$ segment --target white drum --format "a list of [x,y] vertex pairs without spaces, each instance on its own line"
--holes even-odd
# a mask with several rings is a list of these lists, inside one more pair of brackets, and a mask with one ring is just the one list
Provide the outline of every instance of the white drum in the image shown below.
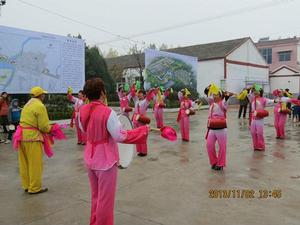
[[[120,157],[119,163],[122,168],[127,168],[130,164],[135,154],[135,146],[132,144],[124,144],[120,143],[118,144],[119,154],[119,159]],[[128,117],[127,115],[123,114],[119,114],[118,117],[124,129],[129,130],[131,130],[133,127],[132,122]]]

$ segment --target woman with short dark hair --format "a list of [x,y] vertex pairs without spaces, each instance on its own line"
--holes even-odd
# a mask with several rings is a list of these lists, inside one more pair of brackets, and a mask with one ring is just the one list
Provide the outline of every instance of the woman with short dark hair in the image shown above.
[[113,225],[114,218],[113,217],[114,203],[116,187],[117,169],[119,158],[117,142],[135,144],[145,144],[149,130],[147,126],[142,126],[132,130],[124,130],[115,112],[105,104],[106,100],[106,93],[103,81],[99,77],[86,81],[84,88],[84,92],[90,101],[90,103],[81,107],[79,114],[79,124],[82,130],[86,133],[87,141],[84,153],[84,159],[88,172],[90,182],[92,198],[90,224],[97,225]]

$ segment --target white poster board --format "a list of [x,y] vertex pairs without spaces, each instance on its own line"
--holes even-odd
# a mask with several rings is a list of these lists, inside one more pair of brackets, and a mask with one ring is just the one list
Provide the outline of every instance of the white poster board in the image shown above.
[[82,89],[85,81],[85,45],[83,40],[75,38],[56,35],[0,26],[0,92],[5,91],[11,94],[17,94],[28,93],[33,86],[40,86],[50,93],[66,93],[68,87],[71,86],[75,93]]
[[144,85],[146,90],[155,86],[162,86],[166,88],[174,87],[179,84],[184,87],[191,88],[196,90],[197,86],[197,69],[198,61],[197,57],[193,57],[184,55],[167,52],[154,50],[150,49],[145,49],[145,81]]

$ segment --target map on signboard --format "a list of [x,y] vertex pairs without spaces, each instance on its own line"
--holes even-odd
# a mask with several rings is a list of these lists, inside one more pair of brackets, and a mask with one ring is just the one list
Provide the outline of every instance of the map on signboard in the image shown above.
[[83,40],[72,38],[35,32],[0,26],[0,91],[6,91],[10,93],[27,93],[34,86],[40,86],[52,93],[65,93],[68,86],[71,86],[76,91],[82,88],[84,81],[84,44]]
[[183,55],[149,49],[145,50],[145,72],[146,76],[145,81],[145,88],[148,89],[155,86],[164,86],[165,88],[169,88],[174,86],[183,87],[189,87],[193,89],[197,88],[196,76],[197,72],[197,58]]

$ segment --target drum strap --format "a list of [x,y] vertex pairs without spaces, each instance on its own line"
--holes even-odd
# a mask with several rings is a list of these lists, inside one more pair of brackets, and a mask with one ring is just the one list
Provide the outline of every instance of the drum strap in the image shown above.
[[[225,119],[226,119],[227,115],[226,116],[226,111],[222,105],[222,101],[220,101],[217,103],[222,111],[223,111]],[[213,103],[212,105],[210,117],[211,119],[213,115],[211,114],[213,114],[214,106],[216,104]]]
[[254,116],[254,112],[255,110],[256,112],[257,102],[257,98],[255,95],[253,102],[254,100],[254,111],[250,110],[252,111],[251,112],[249,116],[249,127],[250,127]]
[[90,115],[89,115],[86,125],[87,123],[87,127],[88,127],[90,119],[97,106],[98,105],[93,105],[91,106]]
[[280,103],[279,101],[280,106],[280,110],[281,108],[282,110],[285,105],[285,109],[286,107],[287,109],[286,104],[282,104],[281,98],[279,98]]

